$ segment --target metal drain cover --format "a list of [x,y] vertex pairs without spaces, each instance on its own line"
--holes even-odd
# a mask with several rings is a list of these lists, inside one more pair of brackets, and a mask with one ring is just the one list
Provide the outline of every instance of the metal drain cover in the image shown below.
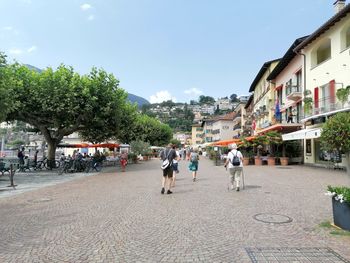
[[350,261],[344,258],[329,248],[295,248],[281,247],[279,248],[245,248],[246,251],[250,258],[253,263],[266,262],[328,262],[335,262],[339,263],[341,262],[350,263]]
[[261,222],[265,223],[280,224],[289,223],[293,221],[293,219],[288,216],[284,215],[276,214],[265,213],[261,213],[253,216],[254,219]]

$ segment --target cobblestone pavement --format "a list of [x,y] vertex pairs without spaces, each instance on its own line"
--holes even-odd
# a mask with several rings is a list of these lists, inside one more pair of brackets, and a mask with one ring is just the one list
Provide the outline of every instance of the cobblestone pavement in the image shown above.
[[[115,172],[114,168],[109,168],[97,175],[79,178],[71,181],[0,199],[0,262],[197,262],[251,262],[245,248],[264,247],[286,247],[297,248],[328,247],[346,259],[350,259],[350,238],[331,235],[317,225],[332,218],[331,199],[324,195],[327,185],[350,184],[350,180],[344,172],[300,166],[278,167],[258,166],[249,166],[245,168],[245,189],[239,192],[227,190],[227,173],[223,167],[214,166],[210,160],[201,159],[199,169],[198,181],[192,182],[190,174],[187,169],[187,162],[181,161],[177,183],[173,195],[160,195],[161,170],[159,160],[154,160],[128,166],[126,173]],[[283,220],[290,217],[289,223],[265,223],[261,221]]]

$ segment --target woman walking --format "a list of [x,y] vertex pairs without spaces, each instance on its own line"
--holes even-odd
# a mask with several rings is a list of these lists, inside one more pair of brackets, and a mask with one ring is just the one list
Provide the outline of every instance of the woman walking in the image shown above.
[[196,181],[198,166],[199,157],[198,153],[198,149],[196,147],[190,154],[190,156],[189,161],[190,161],[189,165],[189,169],[192,173],[193,181],[194,182]]

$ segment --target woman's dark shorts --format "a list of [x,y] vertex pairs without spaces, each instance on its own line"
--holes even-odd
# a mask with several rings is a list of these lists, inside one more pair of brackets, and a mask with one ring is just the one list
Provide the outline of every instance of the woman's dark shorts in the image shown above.
[[171,177],[173,176],[173,169],[172,165],[167,168],[163,170],[163,176],[166,177],[166,176],[170,178]]

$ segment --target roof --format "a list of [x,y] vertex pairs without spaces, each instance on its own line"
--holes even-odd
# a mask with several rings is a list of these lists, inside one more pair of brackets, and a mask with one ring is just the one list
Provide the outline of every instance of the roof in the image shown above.
[[297,39],[296,39],[284,55],[281,59],[277,65],[269,75],[267,78],[267,80],[272,80],[276,78],[291,61],[297,54],[292,50],[297,47],[300,43],[308,37],[309,36],[305,36]]
[[235,112],[232,112],[225,115],[222,115],[215,118],[215,121],[224,120],[232,121],[236,114]]
[[350,13],[350,4],[347,4],[344,8],[332,17],[314,32],[301,43],[293,50],[296,52],[297,52],[304,48],[329,29],[330,28],[333,26],[343,18],[349,13]]
[[253,101],[254,95],[251,95],[248,100],[244,108],[247,109]]
[[271,64],[272,63],[277,61],[280,59],[274,59],[276,60],[272,60],[264,63],[260,70],[256,76],[250,87],[249,92],[253,92],[255,89],[255,87],[265,72]]

